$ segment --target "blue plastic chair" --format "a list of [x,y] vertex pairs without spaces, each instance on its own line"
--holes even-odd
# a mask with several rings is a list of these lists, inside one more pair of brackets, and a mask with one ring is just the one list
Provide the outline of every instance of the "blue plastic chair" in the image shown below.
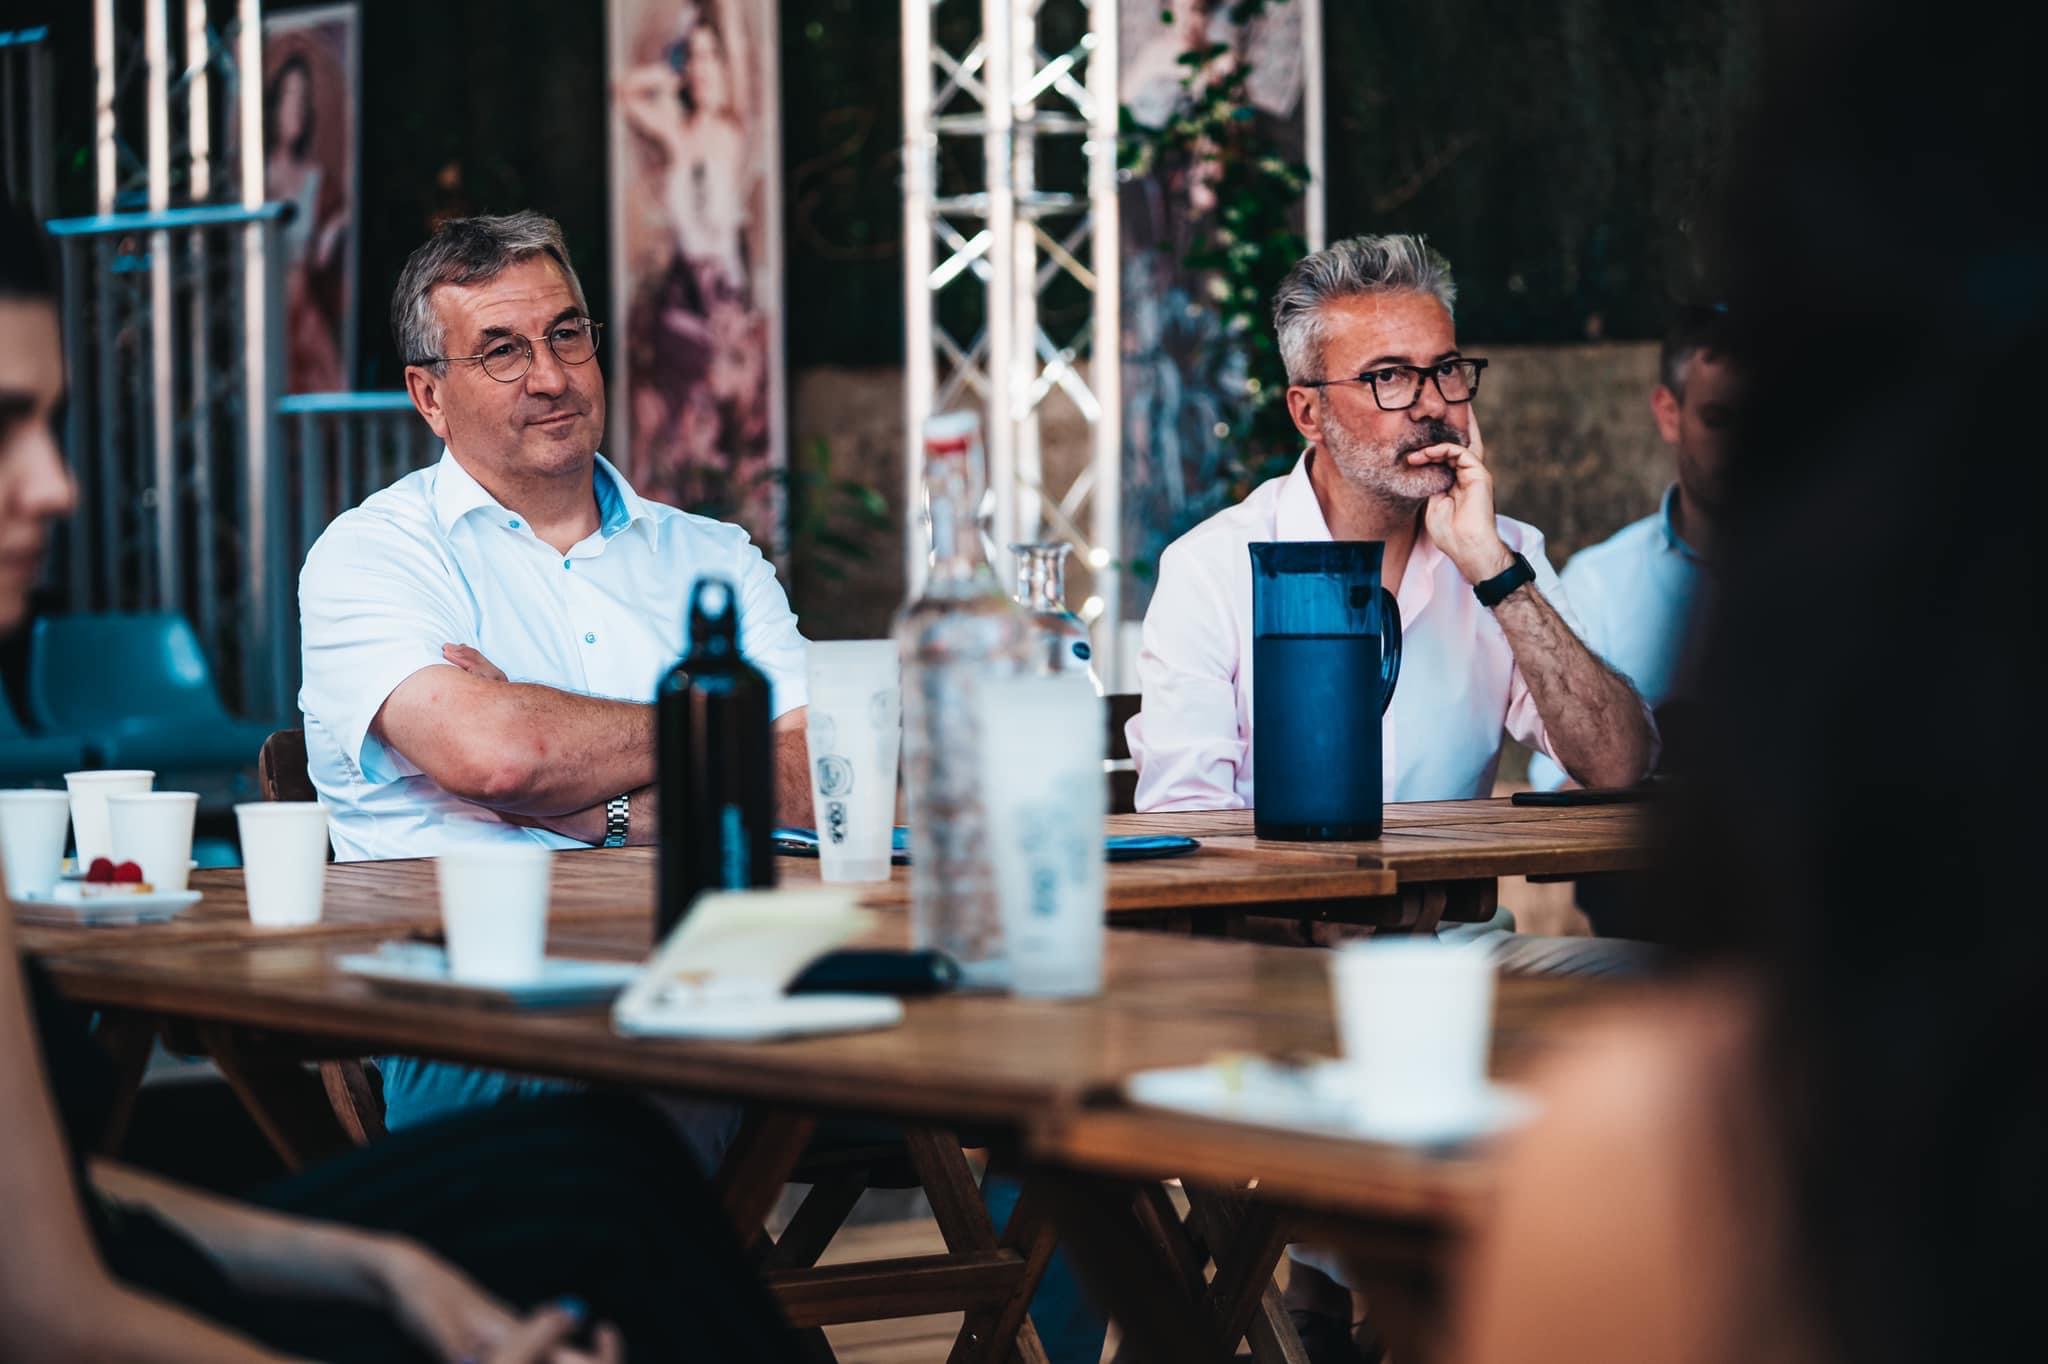
[[44,730],[85,734],[104,766],[154,768],[161,773],[252,769],[269,727],[234,719],[222,704],[196,634],[182,615],[110,613],[43,617],[36,623],[30,648],[29,711]]
[[4,693],[0,691],[0,783],[39,782],[57,785],[65,772],[79,770],[88,765],[86,743],[76,736],[57,734],[31,734],[22,727]]

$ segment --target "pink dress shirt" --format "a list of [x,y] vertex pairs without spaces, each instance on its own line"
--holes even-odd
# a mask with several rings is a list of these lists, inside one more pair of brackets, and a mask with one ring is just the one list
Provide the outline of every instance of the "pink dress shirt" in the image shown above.
[[[1265,482],[1241,503],[1210,518],[1171,544],[1161,557],[1158,586],[1146,615],[1138,669],[1143,708],[1125,730],[1138,773],[1136,805],[1140,811],[1250,808],[1253,804],[1252,578],[1248,545],[1261,541],[1327,541],[1333,539],[1311,484],[1306,452],[1290,474]],[[1383,720],[1384,792],[1388,802],[1466,798],[1491,794],[1504,732],[1555,759],[1545,728],[1499,623],[1478,601],[1456,566],[1423,532],[1417,539],[1396,595],[1403,627],[1403,659],[1395,697]],[[1534,566],[1538,591],[1578,630],[1537,529],[1500,516],[1500,536]]]

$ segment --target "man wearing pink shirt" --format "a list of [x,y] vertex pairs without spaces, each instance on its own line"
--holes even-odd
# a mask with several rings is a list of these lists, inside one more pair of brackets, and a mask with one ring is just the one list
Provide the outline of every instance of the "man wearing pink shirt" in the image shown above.
[[1632,785],[1650,769],[1657,748],[1653,722],[1631,685],[1581,642],[1537,530],[1494,511],[1492,483],[1472,402],[1485,362],[1459,352],[1453,320],[1455,292],[1448,265],[1417,236],[1349,238],[1302,260],[1282,283],[1274,320],[1289,379],[1288,410],[1309,448],[1291,473],[1263,484],[1243,502],[1208,519],[1167,548],[1145,625],[1138,669],[1144,707],[1128,728],[1140,810],[1243,808],[1253,806],[1251,578],[1248,544],[1274,540],[1367,540],[1384,542],[1383,579],[1399,604],[1403,637],[1402,673],[1383,727],[1386,800],[1473,798],[1490,793],[1505,733],[1547,754],[1584,786]]
[[[1537,529],[1497,514],[1472,399],[1485,363],[1458,350],[1453,320],[1454,287],[1447,263],[1418,237],[1399,235],[1344,240],[1299,262],[1279,288],[1274,321],[1289,380],[1288,409],[1308,448],[1292,472],[1259,486],[1245,501],[1210,518],[1168,547],[1144,626],[1139,675],[1144,705],[1128,728],[1140,810],[1246,808],[1254,804],[1251,543],[1266,541],[1367,540],[1384,542],[1383,582],[1396,596],[1402,623],[1402,665],[1395,696],[1383,720],[1384,795],[1387,800],[1465,799],[1490,793],[1505,732],[1545,753],[1584,786],[1632,785],[1651,769],[1658,745],[1650,714],[1631,686],[1581,641]],[[1323,1253],[1296,1246],[1285,1300],[1312,1364],[1344,1364],[1366,1358],[1351,1339],[1353,1304],[1341,1264]],[[1510,969],[1600,973],[1641,963],[1635,944],[1522,938],[1496,932],[1497,959]]]

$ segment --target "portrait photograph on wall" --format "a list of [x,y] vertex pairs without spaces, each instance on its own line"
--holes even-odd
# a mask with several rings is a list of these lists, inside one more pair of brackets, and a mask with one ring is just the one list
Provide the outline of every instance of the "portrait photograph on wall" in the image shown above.
[[781,470],[785,464],[781,298],[777,281],[781,246],[775,7],[766,0],[611,0],[609,12],[614,308],[620,335],[614,365],[609,443],[642,493],[678,506],[738,521],[771,553],[780,542]]
[[285,292],[287,391],[298,394],[352,390],[358,326],[357,229],[359,182],[360,15],[353,3],[279,12],[266,18],[263,28],[263,117],[265,198],[291,204],[292,212],[283,229]]

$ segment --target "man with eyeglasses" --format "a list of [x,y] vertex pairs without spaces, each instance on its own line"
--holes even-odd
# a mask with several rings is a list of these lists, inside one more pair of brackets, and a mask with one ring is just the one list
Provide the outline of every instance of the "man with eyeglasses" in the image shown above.
[[1140,810],[1247,808],[1253,806],[1250,544],[1258,541],[1365,540],[1384,542],[1383,579],[1398,601],[1403,631],[1403,674],[1384,722],[1385,795],[1388,800],[1464,799],[1490,793],[1505,732],[1549,755],[1587,786],[1626,785],[1648,772],[1656,747],[1653,725],[1631,686],[1579,640],[1537,529],[1497,514],[1473,403],[1486,363],[1458,348],[1452,313],[1455,291],[1447,263],[1418,237],[1399,235],[1344,240],[1299,262],[1282,283],[1274,310],[1290,413],[1308,448],[1292,471],[1196,527],[1165,550],[1138,660],[1144,708],[1128,727]]
[[[809,823],[804,718],[806,645],[772,567],[740,528],[642,500],[598,448],[607,415],[598,337],[558,224],[534,212],[447,222],[407,260],[391,303],[392,324],[415,409],[447,446],[436,465],[411,473],[336,519],[310,551],[300,579],[306,744],[312,779],[328,811],[335,854],[343,860],[429,856],[474,844],[539,844],[550,848],[651,843],[657,834],[654,687],[683,651],[687,594],[699,575],[723,576],[738,594],[742,650],[772,683],[778,820]],[[466,1099],[457,1086],[411,1087],[405,1064],[386,1074],[388,1119],[399,1126]],[[483,1077],[474,1098],[499,1097],[499,1077]]]
[[[1455,292],[1448,264],[1418,236],[1392,235],[1345,239],[1298,262],[1280,286],[1274,314],[1291,415],[1308,448],[1291,473],[1263,484],[1243,502],[1208,519],[1166,549],[1145,624],[1138,671],[1144,704],[1126,730],[1138,771],[1137,806],[1141,811],[1246,808],[1254,805],[1251,544],[1263,541],[1380,540],[1384,583],[1397,599],[1403,634],[1401,677],[1383,723],[1384,795],[1398,801],[1470,798],[1491,793],[1505,732],[1550,756],[1586,785],[1626,785],[1641,779],[1655,759],[1656,735],[1648,712],[1631,687],[1580,640],[1536,529],[1497,513],[1473,401],[1487,362],[1458,347],[1452,314]],[[1326,1364],[1365,1358],[1352,1339],[1353,1304],[1342,1265],[1332,1257],[1296,1246],[1285,1300],[1311,1361]],[[1511,969],[1600,973],[1640,962],[1636,945],[1491,933],[1498,960]]]

